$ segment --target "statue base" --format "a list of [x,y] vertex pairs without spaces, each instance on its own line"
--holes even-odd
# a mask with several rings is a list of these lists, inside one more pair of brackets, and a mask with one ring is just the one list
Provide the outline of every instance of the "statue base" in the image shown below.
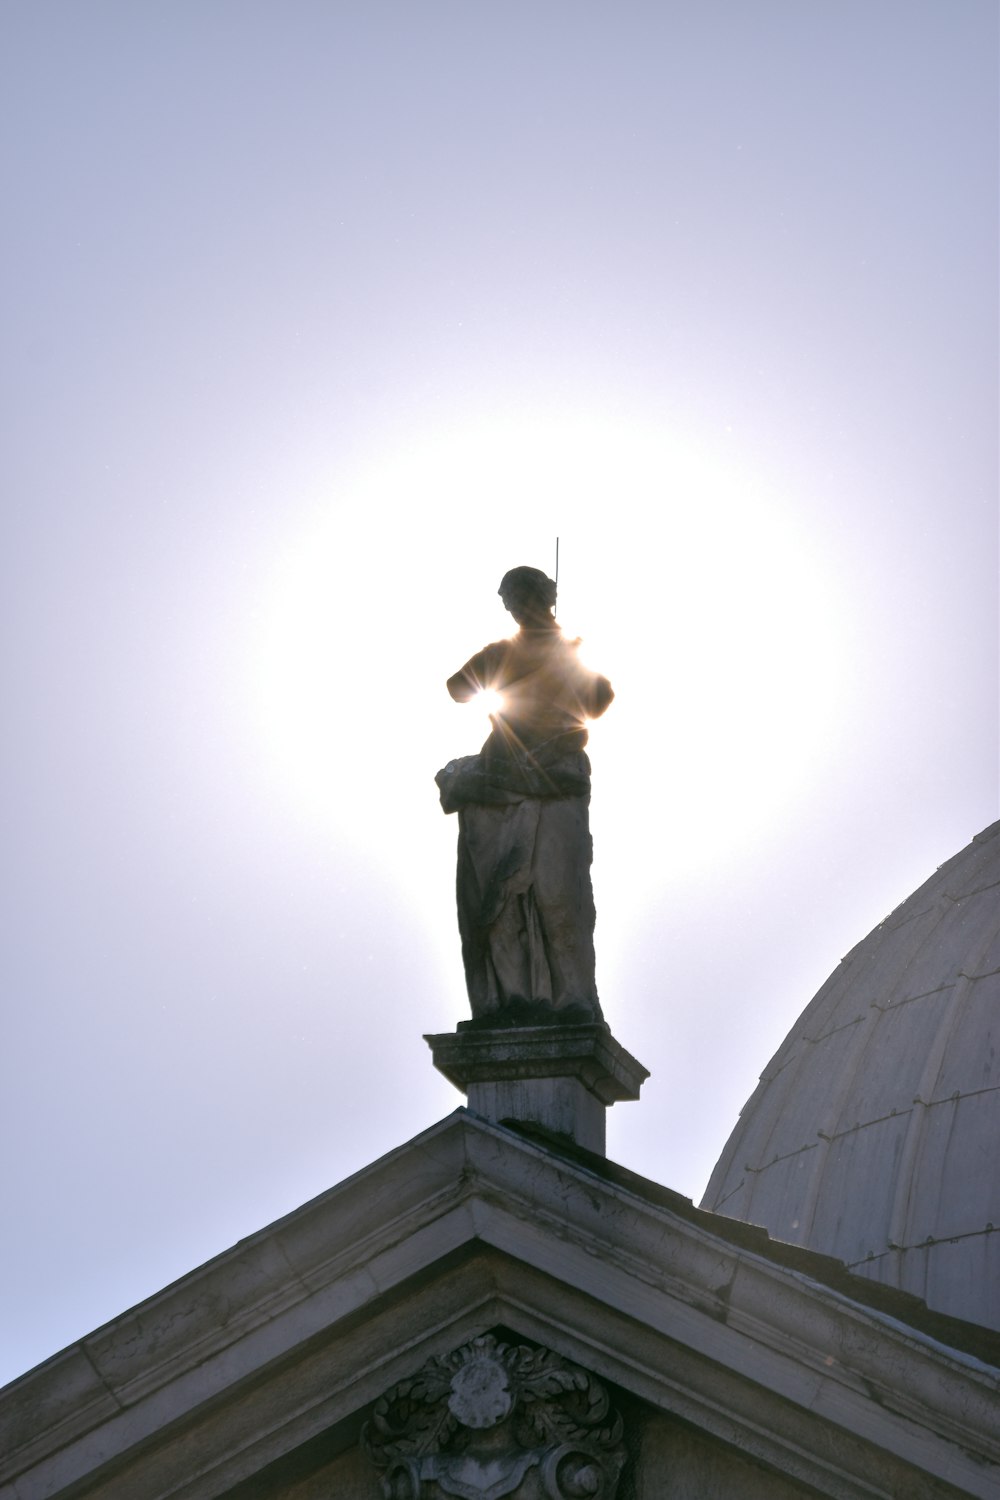
[[606,1108],[615,1102],[636,1100],[649,1072],[614,1039],[606,1023],[599,1022],[487,1029],[481,1021],[457,1032],[426,1036],[436,1068],[467,1095],[469,1109],[491,1122],[534,1124],[566,1137],[596,1154],[605,1155]]

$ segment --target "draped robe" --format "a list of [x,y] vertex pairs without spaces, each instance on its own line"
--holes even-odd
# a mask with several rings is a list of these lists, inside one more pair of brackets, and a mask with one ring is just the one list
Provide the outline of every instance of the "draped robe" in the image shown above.
[[502,704],[491,717],[493,728],[480,753],[450,762],[437,776],[444,811],[459,813],[457,888],[458,918],[472,1019],[511,1024],[602,1019],[596,986],[593,937],[595,913],[591,881],[592,843],[589,828],[590,764],[585,752],[587,719],[600,715],[614,697],[608,682],[579,663],[579,641],[568,641],[554,621],[544,628],[522,628],[513,639],[492,643],[470,659],[448,682],[453,697],[465,701],[484,688],[501,693]]

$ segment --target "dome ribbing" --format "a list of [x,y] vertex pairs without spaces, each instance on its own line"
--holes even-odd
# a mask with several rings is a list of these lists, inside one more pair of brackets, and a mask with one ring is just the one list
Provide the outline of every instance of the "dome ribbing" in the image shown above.
[[1000,821],[942,867],[848,955],[799,1018],[760,1079],[711,1177],[702,1207],[767,1228],[772,1236],[835,1256],[860,1273],[917,1294],[935,1309],[997,1329],[1000,1321]]

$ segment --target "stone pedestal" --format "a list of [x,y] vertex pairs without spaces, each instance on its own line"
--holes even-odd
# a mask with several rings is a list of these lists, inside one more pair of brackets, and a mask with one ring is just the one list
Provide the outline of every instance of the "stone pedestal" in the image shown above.
[[437,1069],[467,1095],[469,1109],[489,1121],[536,1124],[561,1135],[600,1155],[605,1155],[605,1110],[617,1101],[636,1100],[649,1072],[616,1041],[605,1023],[593,1023],[534,1026],[490,1030],[477,1025],[449,1033],[426,1036]]

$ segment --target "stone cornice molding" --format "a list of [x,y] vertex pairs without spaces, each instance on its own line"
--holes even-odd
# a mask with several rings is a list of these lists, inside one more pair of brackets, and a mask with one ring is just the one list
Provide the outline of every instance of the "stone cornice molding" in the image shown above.
[[460,1025],[457,1032],[424,1036],[431,1048],[435,1067],[467,1095],[469,1110],[481,1118],[497,1123],[533,1124],[602,1156],[605,1152],[607,1108],[616,1102],[636,1101],[649,1071],[618,1043],[605,1022],[492,1029],[476,1022]]

